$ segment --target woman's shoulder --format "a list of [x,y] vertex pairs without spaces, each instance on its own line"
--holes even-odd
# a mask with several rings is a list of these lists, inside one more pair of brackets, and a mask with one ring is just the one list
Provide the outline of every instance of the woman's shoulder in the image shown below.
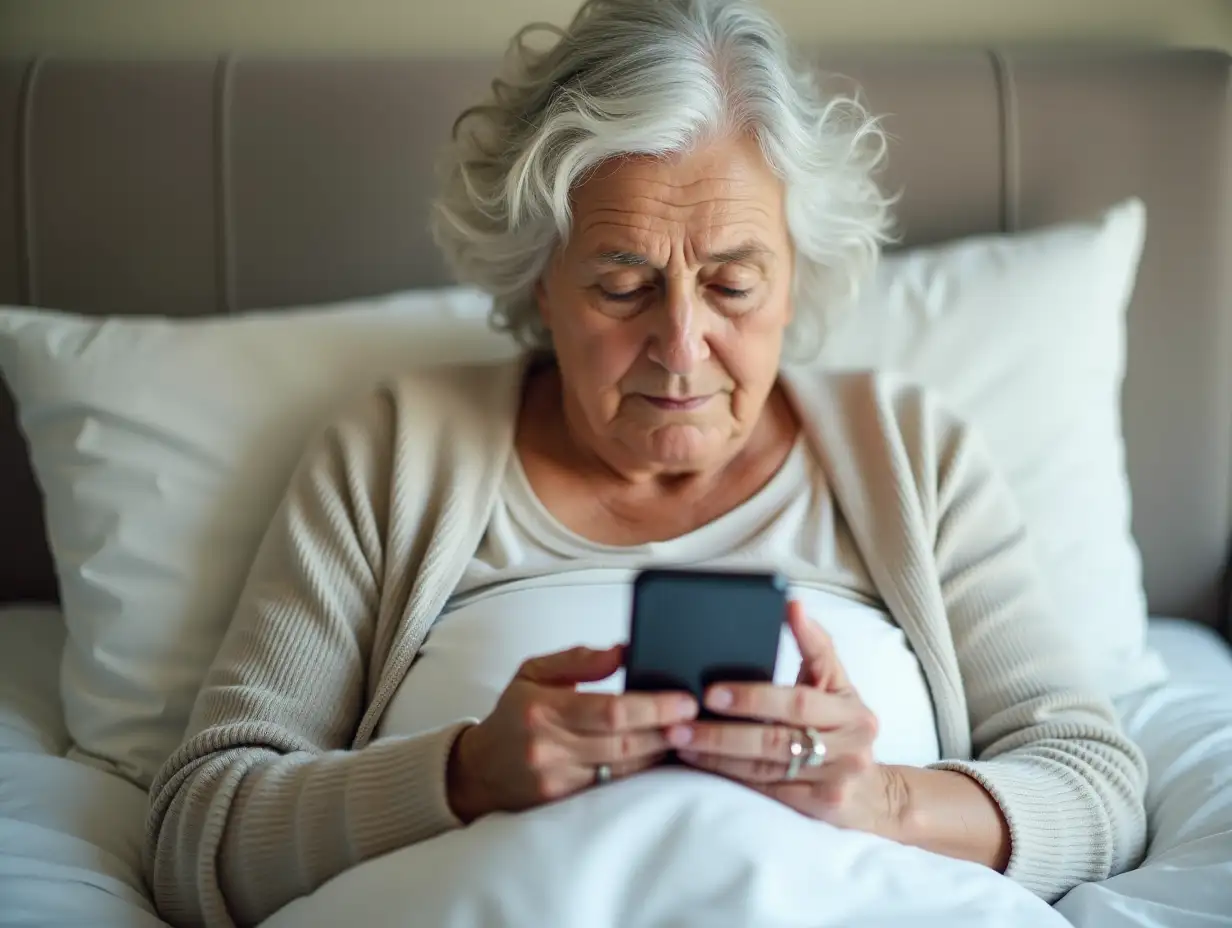
[[446,409],[433,406],[429,399],[452,409],[459,405],[469,405],[490,413],[497,413],[491,401],[518,393],[528,359],[519,357],[466,364],[444,364],[437,366],[419,366],[379,380],[372,392],[379,396],[383,395],[399,406],[426,413],[445,413]]
[[964,421],[936,391],[897,372],[868,369],[839,370],[806,367],[784,370],[785,377],[802,414],[811,424],[839,426],[846,432],[877,433],[909,446],[919,442],[933,443],[940,438],[960,435],[968,430]]
[[510,430],[515,422],[524,361],[517,359],[509,361],[417,368],[381,378],[343,398],[320,419],[303,457],[305,463],[315,460],[345,460],[380,465],[380,470],[405,468],[409,458],[424,459],[453,453],[460,445],[477,448],[496,445],[492,439]]
[[519,395],[524,362],[521,358],[464,365],[448,365],[419,367],[380,378],[350,397],[327,422],[327,428],[337,428],[352,423],[365,423],[374,428],[381,422],[388,428],[400,431],[424,429],[433,432],[448,427],[459,427],[466,424],[497,424],[511,412],[516,414],[515,398]]

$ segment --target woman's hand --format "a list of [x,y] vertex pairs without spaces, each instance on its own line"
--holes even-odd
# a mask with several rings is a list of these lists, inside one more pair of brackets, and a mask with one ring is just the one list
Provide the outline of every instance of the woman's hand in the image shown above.
[[577,693],[575,684],[603,680],[622,666],[623,646],[601,651],[580,647],[525,661],[489,716],[456,738],[447,775],[449,804],[458,817],[467,822],[493,811],[516,811],[568,796],[595,783],[600,765],[609,766],[612,777],[626,776],[658,764],[670,748],[665,739],[666,728],[697,718],[697,703],[683,693],[633,693],[619,694]]
[[[701,721],[673,726],[667,733],[669,742],[685,763],[741,782],[812,817],[840,826],[893,837],[907,806],[901,778],[890,768],[874,763],[872,749],[878,726],[874,715],[861,701],[839,662],[829,635],[816,623],[807,618],[798,602],[789,604],[788,623],[798,643],[803,662],[794,688],[769,684],[719,684],[706,693],[706,707],[717,714],[750,721]],[[810,744],[806,728],[818,733],[825,753],[821,765],[797,764],[797,779],[789,779],[793,740],[799,749]]]

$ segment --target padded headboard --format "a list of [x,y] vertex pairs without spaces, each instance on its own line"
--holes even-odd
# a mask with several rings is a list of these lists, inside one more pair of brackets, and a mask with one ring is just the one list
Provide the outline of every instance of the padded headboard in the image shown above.
[[[495,66],[491,60],[223,60],[171,62],[0,61],[0,301],[96,313],[199,315],[338,299],[448,281],[425,227],[434,155],[456,113],[483,90]],[[899,217],[906,244],[1030,227],[1094,213],[1126,195],[1139,194],[1149,209],[1148,241],[1130,317],[1129,370],[1123,401],[1135,522],[1152,612],[1219,622],[1220,588],[1232,525],[1232,140],[1229,56],[1193,51],[970,51],[912,54],[903,51],[818,53],[820,67],[856,79],[895,137],[887,183],[904,191]],[[0,396],[0,601],[56,597],[36,489],[6,393]]]

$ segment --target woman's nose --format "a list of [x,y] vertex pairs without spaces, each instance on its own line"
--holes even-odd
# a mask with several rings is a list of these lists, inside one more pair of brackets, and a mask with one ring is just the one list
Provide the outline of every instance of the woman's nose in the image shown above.
[[663,303],[656,311],[655,329],[650,349],[650,359],[675,375],[687,375],[709,356],[707,337],[707,307],[694,294],[692,281],[669,280],[664,293]]

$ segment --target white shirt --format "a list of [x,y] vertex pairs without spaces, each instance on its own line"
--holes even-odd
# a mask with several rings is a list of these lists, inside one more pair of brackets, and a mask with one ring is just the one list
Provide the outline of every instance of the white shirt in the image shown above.
[[[689,565],[776,570],[789,580],[789,593],[830,633],[848,676],[880,723],[874,754],[881,762],[923,765],[940,759],[931,698],[917,659],[884,608],[829,491],[822,470],[800,440],[772,479],[747,501],[702,527],[671,540],[628,546],[604,545],[584,538],[560,524],[536,496],[516,454],[512,454],[499,499],[481,543],[442,615],[437,620],[381,720],[378,736],[424,732],[464,718],[484,718],[525,658],[580,645],[603,648],[628,639],[633,577],[644,566]],[[776,683],[791,684],[798,673],[801,655],[785,625],[775,673]],[[620,692],[624,681],[620,673],[585,689]]]

